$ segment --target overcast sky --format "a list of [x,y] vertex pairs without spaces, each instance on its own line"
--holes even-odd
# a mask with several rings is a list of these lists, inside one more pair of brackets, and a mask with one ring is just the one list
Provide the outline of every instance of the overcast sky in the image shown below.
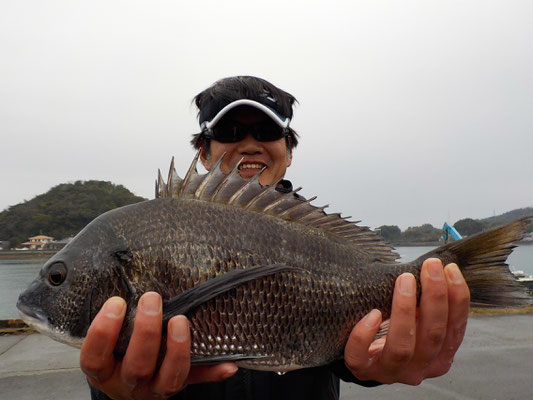
[[235,75],[259,75],[294,95],[299,101],[292,124],[302,139],[287,175],[306,197],[318,195],[315,205],[330,204],[330,210],[351,216],[374,228],[384,224],[406,227],[428,223],[437,227],[466,217],[481,218],[533,205],[533,5],[532,1],[449,1],[237,1],[140,1],[4,0],[0,2],[0,210],[38,195],[61,183],[93,179],[122,184],[138,195],[153,199],[154,181],[158,167],[166,173],[171,157],[175,155],[177,171],[183,176],[194,154],[189,145],[190,135],[198,131],[192,97],[220,78]]

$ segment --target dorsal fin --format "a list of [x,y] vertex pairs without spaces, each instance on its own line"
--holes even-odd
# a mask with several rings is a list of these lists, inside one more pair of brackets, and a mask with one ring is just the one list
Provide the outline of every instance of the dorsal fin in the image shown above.
[[161,197],[168,197],[167,194],[167,190],[165,182],[163,180],[162,175],[160,169],[158,169],[158,176],[155,182],[155,196],[156,198]]
[[360,249],[372,255],[376,261],[383,263],[394,263],[399,256],[392,249],[381,237],[367,227],[357,225],[358,222],[347,221],[349,217],[342,217],[339,213],[327,214],[324,210],[327,206],[317,207],[310,204],[316,197],[306,200],[294,194],[302,188],[286,193],[275,190],[277,184],[262,186],[259,181],[259,174],[248,180],[244,179],[239,175],[237,166],[228,174],[222,172],[220,168],[224,155],[216,162],[207,174],[198,174],[196,167],[200,153],[198,151],[184,179],[179,178],[174,168],[174,158],[172,160],[167,182],[165,183],[159,171],[156,183],[156,197],[165,198],[181,198],[226,204],[263,213],[306,226],[345,239],[347,243],[355,245]]

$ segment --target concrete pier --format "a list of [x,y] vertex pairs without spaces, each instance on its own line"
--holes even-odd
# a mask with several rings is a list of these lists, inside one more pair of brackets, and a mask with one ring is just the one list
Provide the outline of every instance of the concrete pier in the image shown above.
[[41,334],[21,335],[0,335],[0,399],[53,399],[62,400],[73,399],[88,400],[90,397],[85,378],[79,367],[79,350],[54,341]]
[[[533,314],[521,314],[499,316],[471,317],[464,342],[456,357],[451,371],[443,377],[426,380],[418,387],[396,384],[367,389],[351,384],[341,384],[341,400],[427,400],[479,400],[507,400],[531,398],[533,373]],[[0,399],[52,399],[63,400],[78,399],[83,400],[90,399],[86,381],[78,366],[79,350],[58,343],[40,334],[8,335],[0,336]]]

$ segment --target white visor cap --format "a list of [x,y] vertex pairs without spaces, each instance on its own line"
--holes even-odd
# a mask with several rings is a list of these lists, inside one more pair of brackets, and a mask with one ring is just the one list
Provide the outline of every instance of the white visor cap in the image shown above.
[[218,121],[227,113],[231,110],[237,107],[242,106],[251,106],[263,112],[276,122],[280,127],[285,129],[288,128],[290,122],[290,118],[284,117],[265,105],[256,101],[248,99],[241,99],[233,102],[227,105],[219,111],[211,121],[207,121],[203,122],[201,128],[204,129],[210,129],[217,124]]

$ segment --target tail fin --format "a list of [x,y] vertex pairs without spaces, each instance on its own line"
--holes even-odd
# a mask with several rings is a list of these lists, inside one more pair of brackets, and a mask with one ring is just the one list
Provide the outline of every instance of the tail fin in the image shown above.
[[508,224],[440,247],[419,258],[417,261],[422,261],[429,257],[436,257],[442,260],[444,264],[455,262],[461,270],[470,289],[471,295],[471,305],[479,307],[516,307],[527,306],[533,302],[533,297],[529,295],[527,288],[516,280],[505,261],[515,247],[512,243],[522,239],[525,235],[528,224],[533,221],[533,217],[525,217]]

